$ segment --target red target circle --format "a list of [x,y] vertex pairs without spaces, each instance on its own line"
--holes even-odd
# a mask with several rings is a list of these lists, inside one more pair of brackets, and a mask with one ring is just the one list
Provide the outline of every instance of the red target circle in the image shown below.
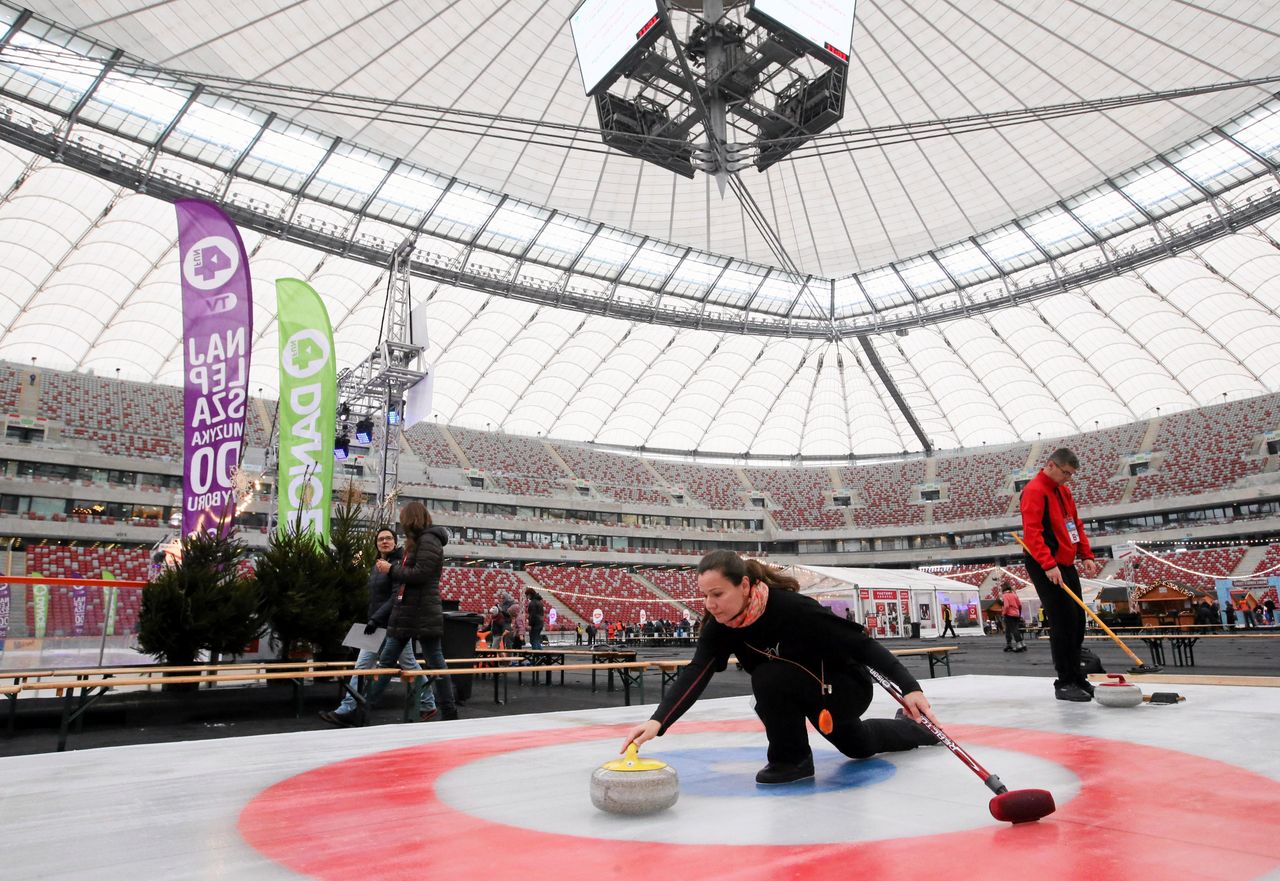
[[[663,842],[624,842],[541,832],[495,822],[456,810],[437,799],[434,783],[446,772],[486,757],[531,748],[599,739],[606,755],[629,725],[496,735],[435,742],[352,759],[305,772],[269,787],[246,805],[239,819],[240,834],[259,852],[290,869],[326,881],[364,881],[369,878],[488,879],[504,866],[523,881],[560,881],[569,876],[615,881],[638,878],[698,878],[731,876],[737,881],[773,881],[782,876],[817,881],[847,881],[851,873],[915,881],[964,877],[966,868],[982,878],[1019,877],[1033,864],[1038,881],[1073,881],[1084,877],[1186,881],[1253,878],[1280,866],[1280,856],[1264,851],[1280,834],[1280,784],[1234,765],[1166,749],[1092,737],[1016,729],[958,725],[948,729],[962,742],[1024,752],[1065,766],[1082,781],[1078,795],[1042,822],[1014,827],[999,825],[914,838],[905,819],[902,838],[841,844],[688,845]],[[760,730],[755,720],[681,724],[680,733]],[[987,797],[976,779],[974,799]],[[518,785],[510,786],[512,798],[522,798]]]

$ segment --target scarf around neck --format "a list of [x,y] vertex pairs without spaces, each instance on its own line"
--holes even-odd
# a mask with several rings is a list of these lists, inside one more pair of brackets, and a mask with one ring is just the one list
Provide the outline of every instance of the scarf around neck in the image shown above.
[[739,614],[725,624],[732,628],[744,628],[754,623],[760,618],[764,611],[767,603],[769,591],[768,585],[763,580],[751,585],[745,606]]

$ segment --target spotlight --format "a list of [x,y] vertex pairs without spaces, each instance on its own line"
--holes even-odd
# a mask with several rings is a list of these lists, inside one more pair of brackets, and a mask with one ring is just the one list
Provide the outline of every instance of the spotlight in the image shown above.
[[397,404],[393,404],[388,408],[387,417],[387,421],[389,425],[396,425],[400,423],[403,411],[404,404],[403,401]]
[[371,419],[367,418],[362,418],[356,423],[355,432],[355,439],[358,444],[369,445],[372,441],[373,423]]
[[350,409],[348,403],[342,403],[339,408],[338,415],[341,420],[346,421],[350,415]]
[[349,455],[349,437],[344,434],[335,438],[334,451],[334,458],[338,461],[345,461]]

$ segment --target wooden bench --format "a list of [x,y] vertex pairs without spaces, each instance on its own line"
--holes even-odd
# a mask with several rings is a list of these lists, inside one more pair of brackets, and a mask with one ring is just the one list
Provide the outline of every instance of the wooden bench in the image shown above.
[[951,676],[950,653],[958,650],[958,646],[940,646],[938,647],[926,647],[890,650],[892,654],[898,657],[914,657],[923,656],[927,658],[929,664],[930,678],[936,678],[935,668],[940,665],[945,667],[948,676]]
[[[558,665],[553,667],[499,666],[460,667],[403,671],[398,668],[357,669],[348,663],[340,667],[331,662],[282,664],[263,670],[263,664],[224,666],[217,665],[174,667],[116,668],[69,668],[63,671],[30,671],[27,680],[20,685],[3,687],[2,693],[15,699],[18,692],[33,693],[52,691],[63,700],[57,749],[64,752],[73,723],[81,730],[85,713],[108,692],[115,688],[194,684],[245,684],[257,682],[286,681],[292,683],[296,716],[300,716],[302,709],[302,688],[306,679],[334,679],[361,703],[364,697],[346,681],[353,677],[399,675],[410,687],[406,689],[404,720],[409,721],[417,704],[417,699],[429,676],[494,676],[494,702],[505,703],[509,674],[560,669],[592,671],[593,692],[597,670],[617,671],[623,685],[626,705],[631,705],[631,686],[638,686],[640,701],[644,700],[643,672],[648,662]],[[76,678],[60,679],[47,677],[74,672]],[[445,659],[454,662],[467,662],[475,659]],[[493,657],[490,662],[509,659]],[[79,689],[79,701],[74,695]]]
[[[1144,633],[1138,632],[1123,635],[1141,640],[1147,646],[1153,665],[1166,666],[1164,644],[1167,639],[1171,647],[1174,667],[1195,667],[1194,649],[1197,643],[1203,640],[1230,639],[1280,639],[1280,632],[1274,633]],[[1089,634],[1084,639],[1111,639],[1104,635],[1095,635]]]

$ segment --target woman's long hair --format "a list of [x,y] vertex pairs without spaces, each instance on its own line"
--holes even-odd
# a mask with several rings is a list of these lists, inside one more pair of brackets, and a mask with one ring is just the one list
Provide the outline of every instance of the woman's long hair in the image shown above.
[[744,559],[731,550],[717,550],[706,554],[700,561],[696,570],[699,575],[705,572],[715,571],[737,585],[745,576],[751,585],[763,581],[769,588],[796,592],[800,587],[799,582],[794,578],[785,574],[780,568],[767,565],[755,559]]
[[406,560],[416,559],[417,540],[432,524],[432,519],[429,512],[424,504],[418,501],[411,501],[400,510],[400,523],[405,537],[404,556]]

